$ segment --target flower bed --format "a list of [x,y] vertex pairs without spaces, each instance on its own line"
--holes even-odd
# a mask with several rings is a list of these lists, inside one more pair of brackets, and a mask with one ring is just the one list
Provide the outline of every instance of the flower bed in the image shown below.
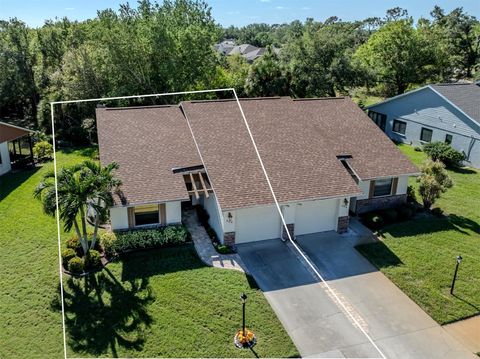
[[[66,246],[67,248],[62,251],[62,263],[64,272],[71,275],[80,276],[97,271],[103,268],[106,261],[103,255],[103,250],[98,243],[95,245],[95,249],[90,249],[85,256],[85,254],[81,246],[79,238],[75,235],[66,241]],[[89,240],[89,245],[91,244],[91,240]]]
[[124,253],[132,250],[152,248],[182,244],[191,240],[190,234],[184,225],[171,225],[162,228],[154,229],[134,230],[122,232],[106,232],[101,235],[100,240],[101,245],[103,248],[107,257],[110,258],[121,253]]

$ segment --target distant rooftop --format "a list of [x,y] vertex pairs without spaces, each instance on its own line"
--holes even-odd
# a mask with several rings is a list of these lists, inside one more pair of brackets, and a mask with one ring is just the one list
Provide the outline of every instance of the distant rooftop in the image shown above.
[[456,83],[438,84],[430,85],[430,87],[439,93],[472,118],[480,123],[480,85],[473,83],[465,83]]

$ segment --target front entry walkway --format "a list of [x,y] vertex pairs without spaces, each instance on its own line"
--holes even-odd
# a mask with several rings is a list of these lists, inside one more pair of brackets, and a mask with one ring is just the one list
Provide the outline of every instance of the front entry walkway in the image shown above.
[[214,248],[210,238],[203,227],[198,220],[194,210],[185,210],[182,214],[182,218],[185,225],[191,234],[197,253],[202,261],[206,264],[213,267],[236,270],[248,273],[242,260],[238,254],[219,254]]
[[[459,358],[475,358],[475,356],[442,328],[359,253],[355,249],[353,245],[369,239],[355,231],[350,231],[343,236],[333,232],[325,232],[297,237],[297,242],[329,285],[334,294],[308,270],[290,244],[282,243],[279,239],[238,245],[238,251],[296,345],[302,356],[348,358],[356,357],[381,358],[380,353],[344,310],[349,312],[387,358]],[[338,304],[338,298],[343,305]]]

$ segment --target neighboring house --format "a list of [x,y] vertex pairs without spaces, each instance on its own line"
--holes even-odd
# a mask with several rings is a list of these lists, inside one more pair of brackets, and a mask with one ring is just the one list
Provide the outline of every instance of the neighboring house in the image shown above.
[[[98,108],[96,113],[99,137],[100,159],[104,165],[113,161],[119,162],[118,176],[123,180],[122,191],[116,198],[117,202],[111,210],[111,225],[115,230],[182,222],[182,202],[203,205],[210,215],[210,224],[222,242],[229,245],[286,236],[271,193],[236,100],[183,101],[179,106],[164,106],[117,108]],[[289,229],[293,235],[335,230],[342,233],[348,229],[349,211],[361,213],[374,209],[396,206],[406,201],[408,177],[418,174],[418,170],[349,98],[291,99],[292,98],[268,98],[244,99],[240,101]]]
[[[214,45],[215,50],[222,54],[227,56],[232,55],[238,54],[245,58],[247,62],[251,63],[265,53],[266,49],[262,47],[258,47],[248,44],[235,45],[234,40],[225,40],[220,43]],[[278,54],[280,50],[274,47],[274,51]]]
[[440,141],[449,143],[454,148],[464,153],[467,165],[480,168],[480,85],[470,83],[458,83],[456,84],[443,84],[429,85],[389,99],[385,101],[368,107],[369,115],[386,134],[395,141],[418,145],[433,141]]
[[[12,169],[12,163],[14,164],[18,161],[27,158],[33,163],[33,155],[31,139],[29,135],[32,131],[25,128],[20,127],[3,122],[0,122],[0,176],[8,172]],[[28,136],[26,140],[28,147],[27,151],[22,148],[20,140],[26,136]],[[11,155],[9,147],[12,147]]]

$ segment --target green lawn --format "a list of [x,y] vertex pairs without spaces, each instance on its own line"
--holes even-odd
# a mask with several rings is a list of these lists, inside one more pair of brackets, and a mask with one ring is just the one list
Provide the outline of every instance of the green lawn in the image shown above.
[[[124,357],[255,357],[254,352],[233,349],[233,334],[241,324],[240,294],[244,290],[249,297],[247,305],[247,324],[258,336],[257,355],[264,357],[298,356],[298,352],[259,289],[254,284],[252,280],[241,273],[203,266],[191,245],[133,254],[115,263],[110,263],[105,271],[86,279],[76,280],[65,278],[65,293],[68,357],[120,356]],[[41,204],[32,198],[33,189],[47,170],[52,167],[51,163],[36,171],[27,171],[0,177],[0,242],[2,254],[0,264],[0,358],[63,358],[63,349],[59,295],[57,249],[57,234],[55,220],[42,214]],[[59,165],[81,161],[89,156],[91,151],[71,151],[58,154]]]
[[[378,243],[361,246],[359,250],[388,277],[437,321],[443,324],[480,314],[480,213],[478,202],[480,195],[480,172],[470,169],[449,171],[455,185],[434,205],[444,210],[445,216],[439,218],[433,217],[420,218],[384,227],[380,232],[384,240]],[[423,152],[414,151],[412,147],[407,145],[399,145],[400,149],[418,165],[427,158]],[[455,265],[455,257],[460,253],[464,259],[461,264],[455,290],[454,297],[449,294],[450,286]],[[416,186],[415,179],[411,179],[411,184]]]

